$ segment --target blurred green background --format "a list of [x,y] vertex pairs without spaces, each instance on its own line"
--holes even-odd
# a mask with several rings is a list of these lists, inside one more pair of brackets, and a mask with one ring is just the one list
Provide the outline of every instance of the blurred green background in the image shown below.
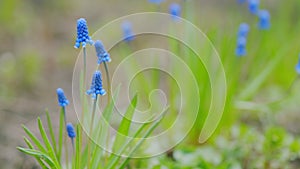
[[[81,17],[85,17],[89,24],[89,30],[91,34],[108,22],[122,16],[134,13],[156,11],[157,7],[146,0],[133,0],[123,1],[119,0],[103,1],[97,0],[93,1],[39,0],[0,0],[0,37],[1,41],[0,50],[0,141],[1,150],[0,157],[1,168],[32,168],[34,161],[30,158],[18,152],[15,147],[21,144],[23,132],[20,124],[25,124],[30,128],[36,126],[35,119],[47,108],[52,112],[57,112],[55,88],[60,87],[64,88],[66,93],[71,95],[71,86],[73,67],[77,58],[78,51],[73,48],[76,32],[76,20]],[[271,123],[280,129],[271,129],[260,134],[272,137],[272,132],[278,134],[287,132],[297,138],[300,133],[300,117],[298,103],[300,98],[299,81],[295,83],[288,98],[281,103],[267,109],[259,103],[268,103],[283,97],[296,76],[294,68],[297,63],[300,43],[300,0],[261,0],[261,7],[270,10],[272,26],[271,32],[263,33],[255,29],[256,19],[249,14],[245,5],[238,5],[235,0],[186,0],[194,13],[193,17],[188,18],[205,32],[215,45],[220,54],[229,78],[234,69],[230,68],[232,59],[227,59],[234,56],[234,50],[236,42],[236,33],[238,26],[241,22],[247,22],[252,25],[249,40],[249,55],[241,62],[252,69],[244,78],[253,79],[260,74],[268,62],[275,55],[279,53],[281,57],[276,67],[266,78],[267,78],[256,92],[250,92],[249,97],[242,101],[255,101],[231,103],[240,109],[234,112],[229,108],[230,112],[226,111],[221,124],[229,127],[233,124],[247,124],[247,134],[249,126],[257,132],[262,131],[262,125]],[[160,12],[168,12],[168,5],[172,2],[183,2],[172,0],[168,0],[161,4]],[[238,83],[236,87],[231,87],[229,93],[238,93]],[[232,94],[228,100],[233,102],[236,95]],[[294,166],[299,167],[296,159]],[[255,59],[248,57],[256,55]],[[236,145],[242,144],[237,140]],[[300,148],[296,146],[296,151]]]

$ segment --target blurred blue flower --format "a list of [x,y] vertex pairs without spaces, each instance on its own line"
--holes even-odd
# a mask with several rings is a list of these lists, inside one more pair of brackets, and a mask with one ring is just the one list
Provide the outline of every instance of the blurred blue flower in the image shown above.
[[247,23],[243,23],[241,24],[240,24],[238,32],[238,37],[247,37],[248,34],[250,29],[249,25]]
[[106,93],[106,92],[103,88],[102,80],[102,76],[100,71],[96,71],[93,76],[91,85],[90,89],[86,92],[89,96],[90,95],[92,94],[92,98],[96,98],[96,97],[98,94],[103,95],[107,94]]
[[249,2],[248,7],[251,14],[257,14],[259,10],[259,6],[260,2],[259,0],[249,0],[248,4]]
[[247,55],[246,54],[246,44],[247,40],[246,37],[238,37],[236,52],[236,55],[240,57],[241,56]]
[[153,3],[158,5],[164,1],[165,0],[147,0],[151,3]]
[[77,20],[77,38],[74,46],[75,48],[79,48],[81,43],[82,45],[82,47],[85,48],[87,43],[91,44],[92,46],[93,42],[90,36],[89,35],[87,23],[85,19],[83,18],[81,18]]
[[237,0],[238,3],[241,4],[245,3],[247,0]]
[[69,102],[66,97],[64,93],[63,89],[59,88],[55,91],[57,92],[58,100],[58,105],[62,107],[64,107],[68,105],[69,103]]
[[98,41],[95,41],[94,46],[95,46],[96,54],[98,58],[98,64],[101,64],[103,62],[110,62],[111,60],[110,55],[106,50],[103,44],[100,40],[96,40]]
[[259,20],[259,21],[258,25],[259,29],[266,30],[270,29],[270,15],[268,11],[266,10],[260,10],[258,14]]
[[73,125],[71,123],[67,123],[66,127],[68,135],[71,139],[75,138],[76,136],[76,135]]
[[169,12],[172,16],[173,20],[179,20],[179,18],[181,14],[181,6],[180,5],[176,3],[172,3],[169,7]]
[[298,63],[295,68],[297,73],[298,73],[299,76],[300,74],[300,54],[299,57]]
[[134,34],[133,36],[132,26],[130,22],[126,21],[122,23],[122,27],[124,39],[124,41],[129,42],[133,40],[134,40]]

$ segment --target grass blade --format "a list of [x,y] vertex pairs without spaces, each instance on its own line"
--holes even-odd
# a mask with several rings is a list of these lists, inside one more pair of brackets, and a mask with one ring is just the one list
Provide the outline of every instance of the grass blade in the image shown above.
[[34,135],[27,127],[23,125],[23,128],[26,133],[36,146],[41,152],[46,153],[47,151],[42,144]]
[[[94,145],[94,147],[95,145],[94,150],[91,162],[92,166],[92,168],[100,168],[98,169],[102,168],[102,166],[100,162],[102,160],[101,158],[102,152],[102,148],[95,143]],[[99,131],[95,131],[98,137],[96,139],[100,139],[99,137],[101,136],[100,134],[102,133],[102,129],[100,126]]]
[[55,135],[53,129],[52,122],[50,117],[49,112],[50,111],[46,110],[46,114],[48,126],[51,140],[53,145],[54,150],[56,155],[58,155],[57,145],[56,142]]
[[283,57],[285,56],[284,53],[286,53],[287,48],[283,48],[266,66],[262,72],[247,86],[245,88],[238,97],[242,100],[246,100],[250,98],[260,87],[265,81],[267,78],[273,71],[280,62]]
[[42,122],[40,118],[38,118],[38,125],[40,132],[41,135],[43,139],[44,143],[47,148],[47,154],[49,154],[49,155],[52,159],[54,163],[58,166],[59,166],[59,163],[57,159],[53,148],[48,138],[44,128]]
[[[121,164],[119,168],[121,169],[125,168],[128,163],[130,159],[130,156],[141,146],[144,141],[144,139],[141,139],[137,144],[132,150],[129,154]],[[141,137],[143,138],[147,138],[154,130],[159,124],[162,120],[163,119],[163,115],[159,120],[152,124],[145,134]]]
[[120,149],[120,147],[125,140],[126,138],[123,136],[128,136],[129,131],[131,123],[130,119],[132,119],[133,115],[137,105],[137,95],[135,95],[131,102],[131,103],[128,107],[126,112],[120,124],[118,131],[119,134],[116,135],[115,141],[113,146],[113,150],[114,152],[119,149]]
[[[99,131],[100,129],[95,130],[95,133],[99,134],[100,133],[99,137],[101,145],[103,145],[106,140],[105,140],[108,136],[108,129],[106,125],[104,124],[100,124],[106,121],[108,124],[111,118],[114,106],[115,105],[114,100],[116,100],[118,97],[119,92],[120,88],[120,84],[116,89],[115,91],[116,91],[111,102],[106,106],[102,114],[102,118],[104,118],[104,120],[102,119],[100,119],[98,123],[102,126],[101,128],[101,132]],[[81,165],[80,163],[81,168],[85,168],[85,167],[87,164],[87,159],[88,155],[87,146],[85,146],[83,152],[81,156]],[[99,153],[93,158],[98,159],[91,163],[93,163],[97,166],[99,166],[96,168],[101,168],[101,164],[96,164],[96,161],[103,159],[103,153]],[[91,147],[93,149],[95,145],[94,143]],[[103,165],[103,162],[102,163]]]
[[[122,154],[134,139],[135,138],[139,136],[145,128],[146,128],[152,123],[144,123],[136,132],[134,135],[131,140],[127,141],[119,150],[117,154],[111,154],[108,165],[105,167],[109,169],[114,168],[117,164],[120,158],[120,154]],[[161,119],[160,119],[154,123],[148,128],[150,128],[142,138],[144,138],[148,137],[151,133],[156,127],[161,121],[163,118],[165,114],[169,108],[170,107],[166,108],[162,114],[162,115]],[[134,153],[134,151],[130,153]],[[151,128],[153,130],[150,130]],[[136,150],[138,148],[137,146]],[[148,131],[152,131],[150,132]],[[141,141],[143,141],[142,139]]]
[[[41,159],[37,157],[35,157],[35,158],[39,164],[43,169],[47,169],[47,167]],[[24,136],[24,140],[27,145],[29,148],[30,149],[34,150],[34,147],[29,140],[25,137]]]
[[80,159],[81,151],[81,141],[82,143],[81,136],[81,125],[79,124],[77,124],[77,134],[75,146],[75,165],[74,165],[76,169],[80,168],[81,158]]
[[48,164],[51,169],[58,169],[61,168],[54,163],[56,162],[53,162],[53,161],[49,156],[42,152],[37,150],[24,148],[20,147],[17,147],[18,150],[24,153],[32,156],[39,159],[44,161]]

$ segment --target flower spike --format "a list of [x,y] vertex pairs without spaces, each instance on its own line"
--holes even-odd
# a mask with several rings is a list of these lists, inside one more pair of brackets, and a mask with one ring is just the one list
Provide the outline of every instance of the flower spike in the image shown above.
[[244,23],[240,24],[238,32],[238,37],[247,37],[250,29],[249,25],[247,23]]
[[247,55],[246,54],[246,47],[247,39],[244,37],[239,37],[237,42],[236,55],[240,57],[241,56]]
[[134,40],[134,34],[133,36],[132,26],[130,22],[126,21],[122,23],[122,27],[124,39],[125,42],[130,42]]
[[248,4],[249,2],[248,6],[250,13],[255,15],[258,14],[259,10],[259,6],[260,2],[259,0],[249,0]]
[[266,30],[270,29],[270,15],[268,11],[266,10],[260,10],[258,14],[259,19],[258,28],[262,30]]
[[77,20],[77,38],[75,43],[74,48],[79,48],[82,43],[82,47],[85,48],[87,43],[91,45],[93,45],[93,42],[90,36],[89,35],[88,29],[87,22],[84,18],[81,18]]
[[103,62],[111,62],[110,54],[107,52],[103,44],[100,40],[96,40],[94,44],[96,52],[98,59],[98,64],[101,64]]
[[175,20],[179,20],[179,18],[181,14],[181,6],[180,5],[176,3],[172,3],[169,7],[169,13],[172,15],[172,19]]
[[58,105],[62,107],[64,107],[68,105],[69,103],[69,102],[66,97],[63,90],[64,89],[58,88],[56,92],[57,92],[58,100]]
[[69,137],[72,139],[76,137],[76,135],[73,125],[70,123],[69,122],[66,126],[66,129]]
[[100,71],[96,71],[93,76],[91,85],[90,89],[86,92],[89,96],[90,95],[92,94],[92,98],[96,98],[98,94],[103,95],[107,94],[106,93],[106,92],[103,88],[102,80],[102,76]]

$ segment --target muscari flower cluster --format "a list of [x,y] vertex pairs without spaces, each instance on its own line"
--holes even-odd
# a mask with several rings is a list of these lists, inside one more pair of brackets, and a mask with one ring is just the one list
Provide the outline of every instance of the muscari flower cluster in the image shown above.
[[[79,48],[81,44],[84,49],[86,47],[86,43],[92,44],[94,44],[97,55],[98,59],[98,64],[102,63],[103,62],[109,62],[111,61],[110,56],[106,50],[105,50],[104,46],[100,40],[98,40],[94,43],[90,36],[89,36],[87,23],[85,19],[81,18],[77,20],[77,37],[76,42],[74,48]],[[97,94],[103,95],[106,93],[102,86],[102,79],[101,72],[97,70],[94,74],[91,87],[87,92],[88,94],[92,94],[94,99],[95,98]],[[62,107],[65,114],[65,109],[64,109],[68,104],[69,106],[69,102],[64,93],[63,89],[59,88],[56,90],[58,101],[58,105]],[[66,127],[66,128],[68,135],[71,139],[73,145],[73,139],[76,137],[76,133],[72,124],[67,122]],[[64,118],[65,118],[66,121],[66,115]]]
[[249,0],[248,2],[248,6],[250,13],[255,15],[257,16],[259,21],[258,20],[258,25],[257,25],[259,29],[264,30],[268,30],[270,27],[270,15],[268,11],[266,10],[260,9],[259,4],[260,6],[260,1],[258,0]]
[[177,19],[178,21],[181,14],[181,7],[180,5],[176,3],[172,3],[169,7],[169,12],[171,15],[173,20],[177,21]]
[[[89,35],[88,30],[87,21],[83,18],[81,18],[77,20],[77,38],[74,48],[79,48],[81,43],[83,47],[86,47],[86,43],[88,43],[92,45],[94,45],[97,57],[98,57],[98,61],[97,62],[99,66],[102,62],[110,62],[111,60],[110,55],[105,49],[103,44],[100,40],[96,40],[94,44],[94,42]],[[102,77],[101,72],[97,70],[94,74],[93,76],[91,85],[90,89],[86,92],[88,95],[92,95],[92,98],[96,98],[98,94],[103,95],[107,94],[106,93],[106,92],[103,88],[102,81]],[[129,31],[127,27],[126,33],[129,34],[130,30]]]
[[58,105],[62,107],[66,107],[69,103],[69,102],[66,97],[64,93],[63,89],[59,88],[56,90],[57,94],[58,98],[57,96],[58,100]]
[[134,35],[132,30],[132,26],[130,22],[126,21],[124,23],[123,21],[121,28],[122,26],[124,41],[126,42],[130,42],[134,40]]
[[75,48],[79,48],[81,44],[83,48],[85,48],[87,43],[92,45],[93,43],[93,42],[90,36],[89,35],[88,29],[87,22],[84,18],[81,18],[77,20],[77,38],[74,46]]
[[260,0],[249,0],[248,3],[248,8],[250,12],[250,13],[255,15],[258,14],[259,10]]
[[246,49],[247,37],[250,29],[248,24],[247,23],[243,23],[241,24],[240,24],[238,32],[237,44],[236,51],[236,55],[240,57],[241,56],[247,55],[246,54]]
[[101,72],[97,70],[93,75],[92,81],[90,89],[86,92],[88,95],[92,95],[92,98],[97,98],[97,95],[105,95],[106,93],[107,92],[103,89],[102,78]]
[[111,60],[110,55],[106,50],[104,47],[103,43],[99,40],[97,40],[96,42],[95,40],[94,47],[95,45],[96,54],[98,58],[98,64],[101,64],[103,62],[110,62]]
[[296,71],[299,76],[300,74],[300,53],[299,55],[299,59],[297,64],[295,68]]
[[68,123],[66,126],[66,129],[69,137],[72,139],[76,137],[76,134],[73,126],[72,123]]
[[261,30],[268,30],[270,27],[270,15],[268,11],[266,10],[260,10],[258,14],[259,19],[258,26]]
[[[248,8],[250,13],[256,15],[258,18],[258,28],[262,30],[266,30],[270,28],[270,15],[268,11],[266,10],[260,10],[259,4],[260,6],[260,0],[248,0]],[[238,56],[242,56],[246,55],[246,51],[247,37],[249,30],[249,25],[245,23],[242,23],[239,28],[237,40],[236,55]],[[237,0],[238,3],[242,4],[243,3],[247,1],[245,0]]]

